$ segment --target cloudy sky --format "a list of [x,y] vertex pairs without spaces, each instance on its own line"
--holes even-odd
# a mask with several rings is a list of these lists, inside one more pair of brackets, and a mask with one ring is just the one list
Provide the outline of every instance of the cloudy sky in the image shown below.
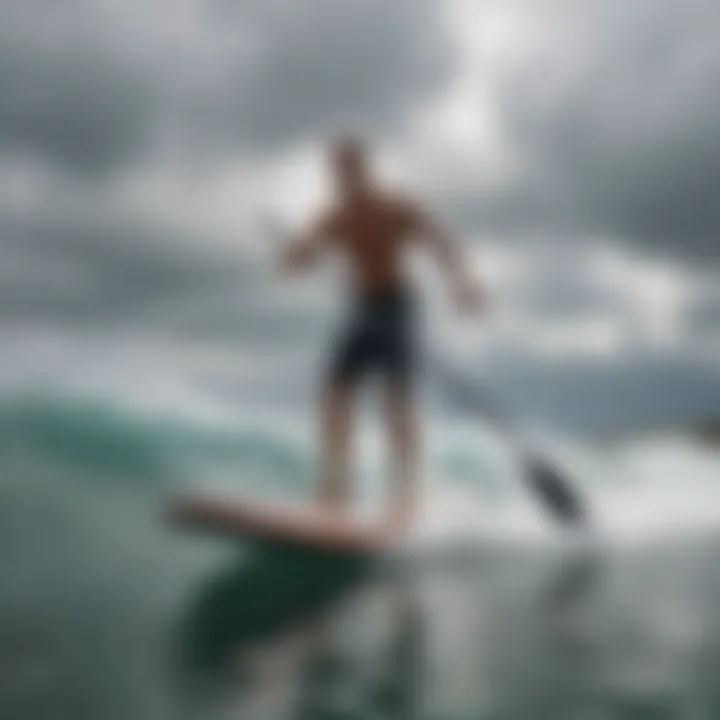
[[417,270],[427,283],[428,340],[451,366],[494,385],[521,406],[567,424],[628,422],[720,412],[720,202],[720,9],[707,0],[86,0],[5,0],[0,8],[0,309],[3,349],[0,382],[6,390],[46,387],[116,394],[154,404],[267,401],[309,402],[329,325],[339,306],[332,270],[284,288],[269,267],[278,230],[302,220],[325,193],[321,148],[328,134],[350,128],[369,137],[389,178],[420,195],[464,237],[491,292],[493,313],[482,325],[456,321],[435,277],[422,264]]

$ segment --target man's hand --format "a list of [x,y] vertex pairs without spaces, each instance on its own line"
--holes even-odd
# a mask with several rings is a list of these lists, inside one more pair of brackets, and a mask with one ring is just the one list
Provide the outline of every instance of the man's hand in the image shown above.
[[336,222],[334,216],[330,214],[323,214],[317,218],[301,233],[287,244],[280,254],[279,265],[281,272],[290,273],[304,269],[316,262],[319,257],[330,245],[335,238],[336,232]]
[[306,237],[302,239],[291,242],[282,249],[279,259],[279,268],[281,272],[289,274],[303,269],[310,265],[317,254],[316,250]]

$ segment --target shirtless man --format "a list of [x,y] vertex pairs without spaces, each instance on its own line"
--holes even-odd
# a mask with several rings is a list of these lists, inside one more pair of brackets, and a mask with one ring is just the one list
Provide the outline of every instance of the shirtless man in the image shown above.
[[433,251],[447,277],[459,310],[472,312],[481,306],[481,295],[455,240],[416,204],[382,188],[373,176],[366,148],[357,138],[343,138],[330,146],[329,164],[336,195],[333,205],[320,213],[309,226],[282,251],[281,268],[290,273],[307,267],[326,251],[340,251],[350,263],[354,311],[332,354],[321,407],[322,466],[318,500],[322,504],[342,511],[350,501],[351,486],[349,468],[352,410],[358,381],[373,369],[384,375],[386,419],[391,453],[391,504],[387,528],[395,534],[405,531],[414,518],[418,503],[417,463],[419,439],[412,394],[412,378],[415,370],[414,305],[404,261],[411,244],[420,243]]

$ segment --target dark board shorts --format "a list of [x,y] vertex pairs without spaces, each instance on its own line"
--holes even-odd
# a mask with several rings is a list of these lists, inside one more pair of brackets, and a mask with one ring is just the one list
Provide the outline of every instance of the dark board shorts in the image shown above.
[[356,298],[348,321],[331,356],[330,373],[331,380],[340,384],[353,385],[370,373],[377,373],[397,383],[408,383],[414,374],[416,349],[415,344],[415,326],[416,304],[412,291],[403,287],[380,293],[360,295]]

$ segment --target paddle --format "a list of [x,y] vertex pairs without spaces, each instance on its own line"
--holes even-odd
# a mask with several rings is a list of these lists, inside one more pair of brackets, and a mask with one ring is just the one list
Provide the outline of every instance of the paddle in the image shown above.
[[509,437],[513,440],[524,470],[524,477],[531,489],[552,516],[561,523],[572,526],[586,526],[589,522],[588,509],[584,500],[580,495],[573,480],[553,462],[545,457],[537,450],[532,448],[520,437],[512,415],[505,406],[483,388],[469,380],[462,378],[458,372],[448,367],[446,363],[433,356],[430,366],[435,375],[440,381],[446,393],[452,396],[454,406],[475,412],[488,418]]

